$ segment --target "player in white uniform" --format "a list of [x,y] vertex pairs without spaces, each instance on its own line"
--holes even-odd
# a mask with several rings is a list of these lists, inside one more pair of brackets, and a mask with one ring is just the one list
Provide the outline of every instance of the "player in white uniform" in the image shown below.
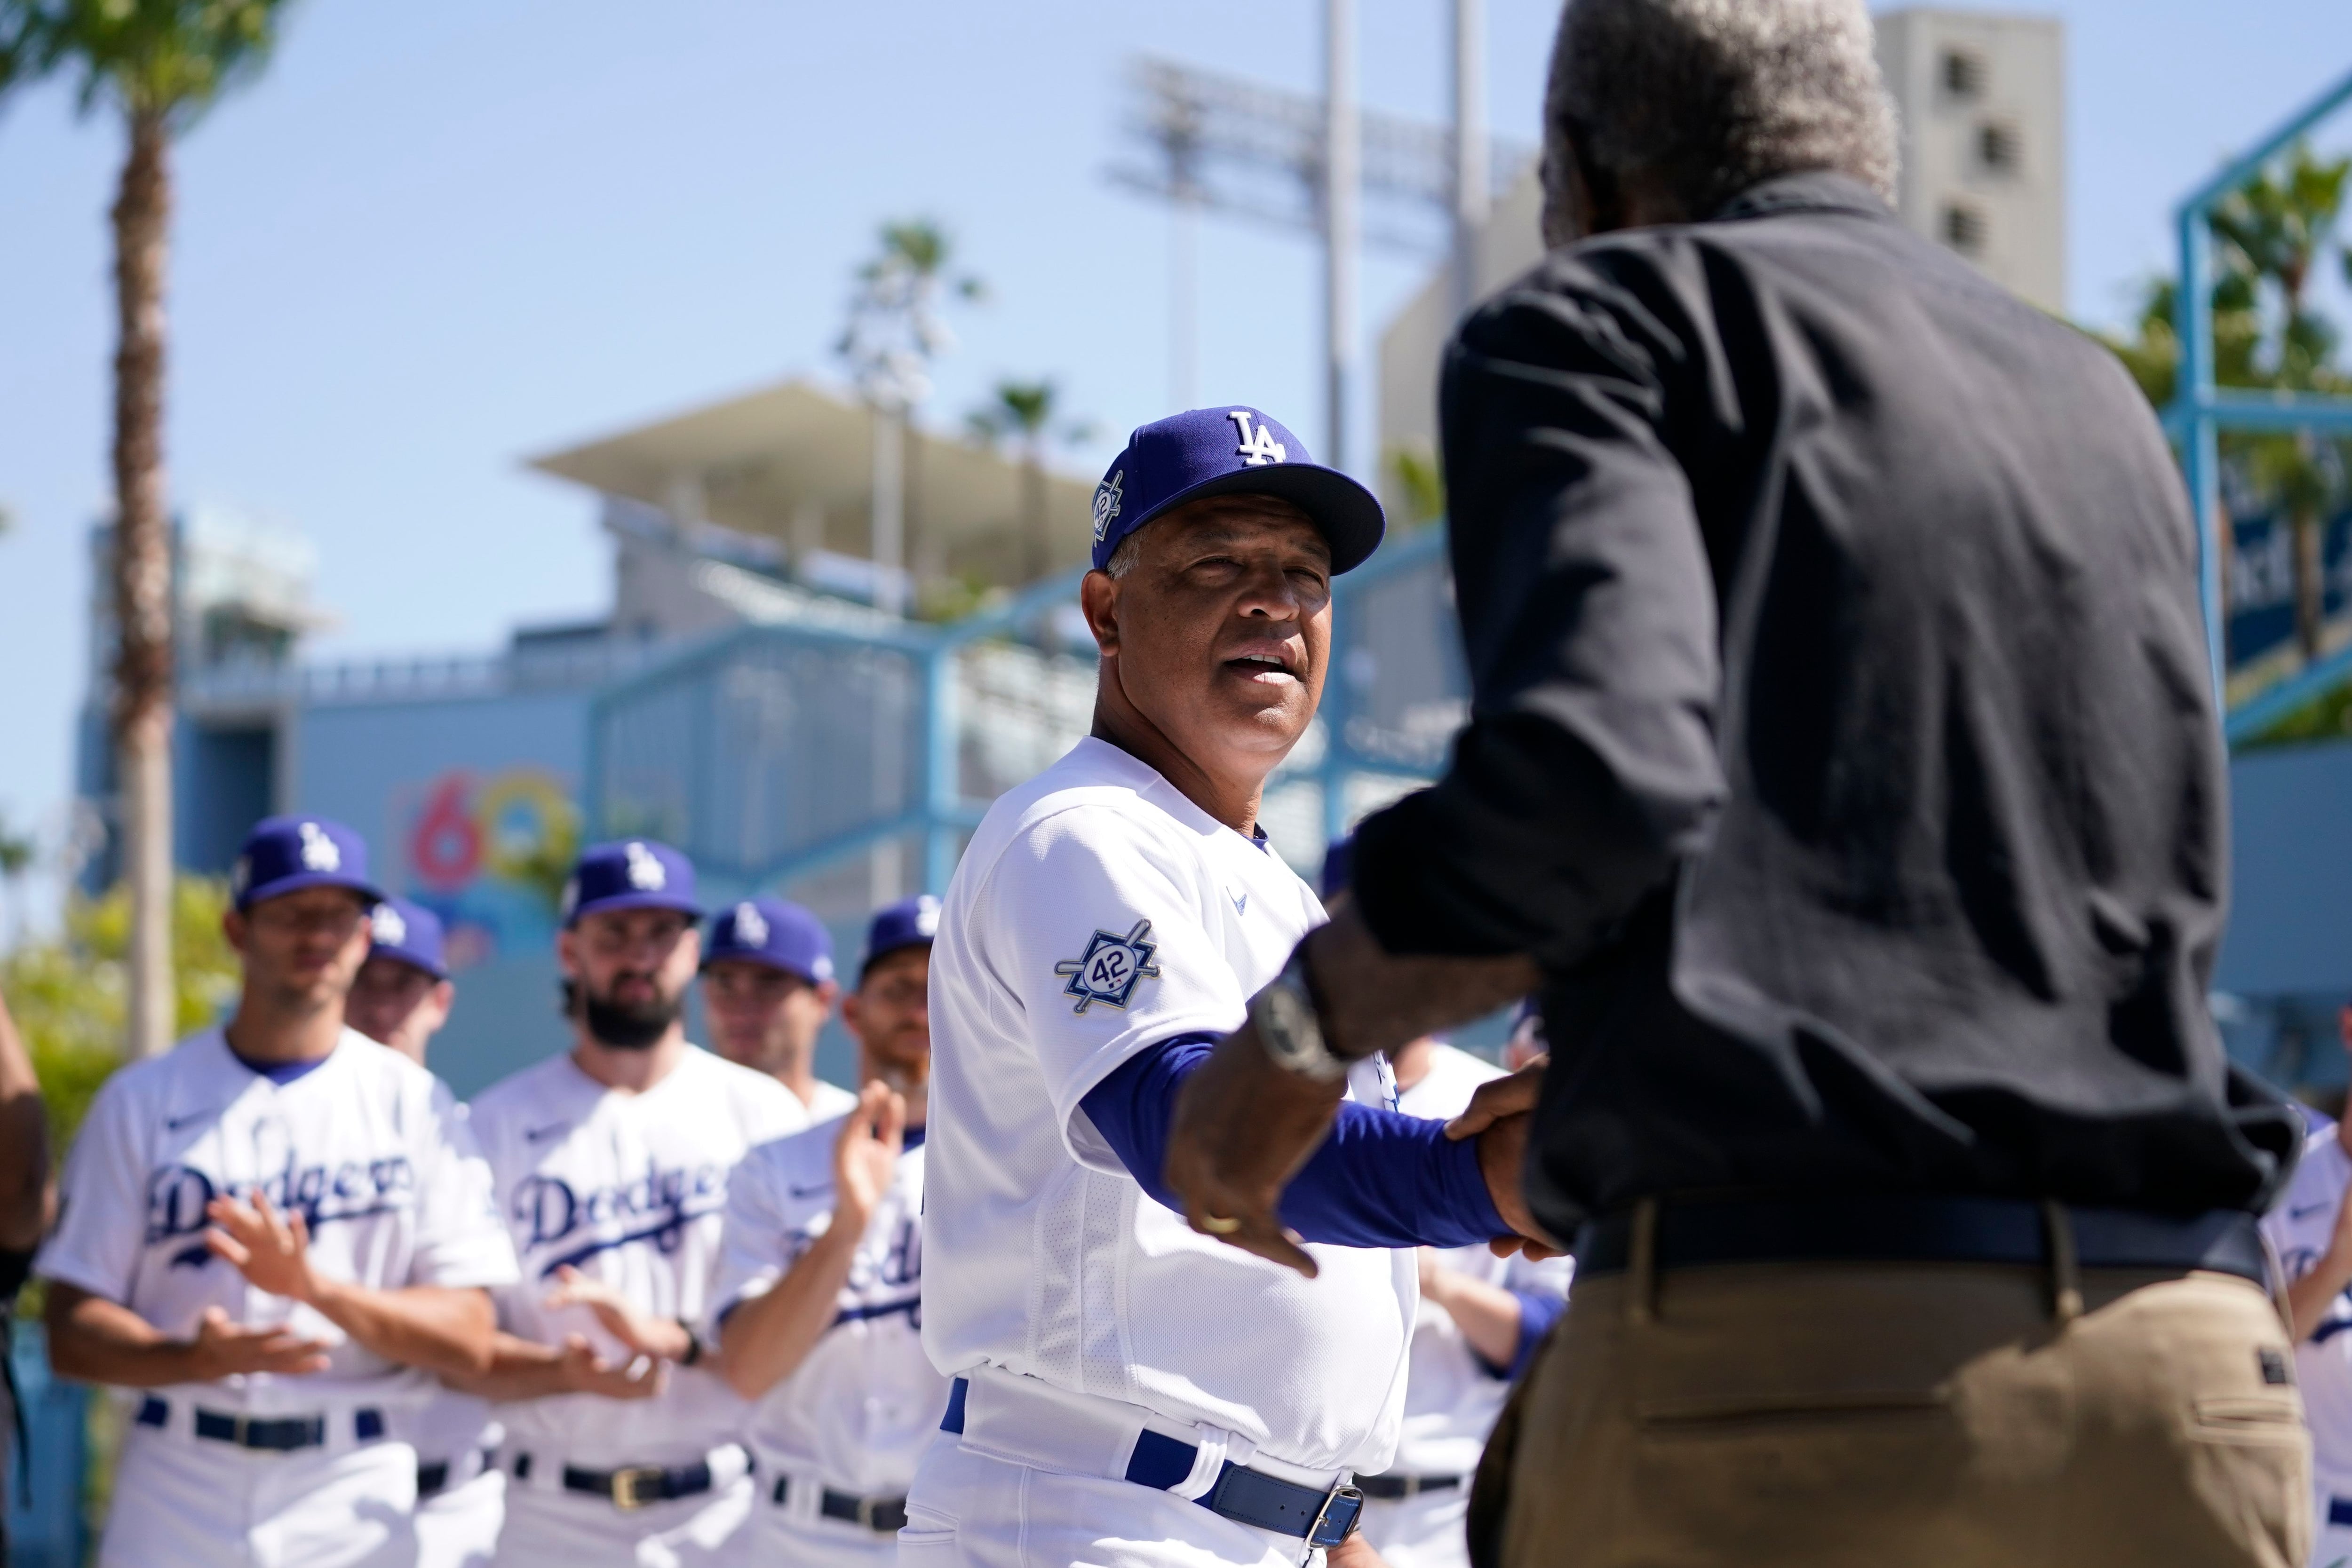
[[[2288,1186],[2262,1225],[2288,1280],[2287,1303],[2295,1342],[2294,1373],[2313,1440],[2315,1523],[2311,1565],[2318,1568],[2352,1561],[2352,1204],[2346,1201],[2352,1177],[2352,1118],[2312,1132]],[[2352,1006],[2339,1016],[2339,1030],[2352,1051]]]
[[856,1104],[857,1095],[814,1076],[815,1043],[839,993],[829,932],[811,911],[789,901],[765,896],[739,901],[717,915],[701,968],[703,1000],[716,1052],[728,1060],[777,1078],[803,1102],[813,1122],[832,1122]]
[[[1420,1304],[1411,1344],[1403,1419],[1398,1450],[1387,1471],[1356,1479],[1366,1499],[1360,1527],[1366,1540],[1392,1568],[1468,1568],[1465,1525],[1472,1477],[1507,1393],[1564,1308],[1574,1263],[1565,1255],[1537,1261],[1517,1253],[1498,1258],[1488,1246],[1474,1246],[1419,1253]],[[1448,1121],[1466,1110],[1478,1085],[1504,1076],[1504,1071],[1436,1038],[1423,1037],[1400,1049],[1391,1058],[1402,1113]],[[1346,888],[1353,841],[1341,839],[1328,849],[1321,879],[1326,901],[1336,901]],[[1514,1027],[1515,1071],[1542,1049],[1523,1027]],[[1535,1011],[1523,1006],[1519,1026]]]
[[[493,1561],[503,1515],[505,1479],[492,1461],[499,1437],[488,1403],[477,1396],[441,1386],[395,1422],[395,1429],[416,1451],[416,1568],[485,1568]],[[371,919],[372,946],[346,1001],[347,1022],[361,1033],[425,1067],[429,1041],[449,1018],[456,989],[445,962],[443,925],[433,911],[394,894],[376,905]]]
[[42,1250],[51,1358],[61,1375],[135,1391],[99,1560],[113,1568],[337,1568],[414,1562],[415,1451],[396,1435],[401,1408],[428,1394],[432,1373],[479,1369],[490,1358],[494,1314],[487,1290],[515,1279],[515,1258],[489,1205],[488,1174],[446,1089],[423,1070],[345,1027],[345,998],[369,948],[368,912],[380,895],[366,879],[364,845],[348,829],[320,818],[272,818],[257,825],[236,863],[226,934],[244,961],[236,1016],[156,1059],[123,1067],[100,1091],[68,1161],[60,1226]]
[[988,810],[947,893],[930,977],[934,1061],[925,1209],[924,1342],[936,1366],[955,1377],[945,1430],[918,1468],[899,1554],[906,1564],[1297,1563],[1346,1537],[1360,1503],[1347,1475],[1385,1469],[1396,1440],[1415,1289],[1415,1243],[1470,1243],[1506,1233],[1486,1176],[1486,1145],[1444,1142],[1440,1125],[1395,1115],[1384,1073],[1370,1063],[1352,1076],[1337,1133],[1304,1170],[1285,1218],[1307,1240],[1307,1277],[1197,1234],[1166,1204],[1160,1161],[1174,1095],[1216,1034],[1231,1029],[1323,910],[1255,827],[1263,783],[1310,723],[1329,646],[1329,577],[1370,555],[1382,529],[1377,503],[1352,479],[1313,465],[1293,435],[1255,410],[1219,407],[1141,427],[1097,489],[1095,560],[1081,598],[1102,655],[1093,737]]
[[521,1265],[521,1283],[501,1294],[498,1367],[474,1387],[497,1402],[506,1437],[499,1459],[509,1479],[498,1561],[509,1568],[656,1568],[733,1562],[752,1500],[748,1457],[738,1439],[749,1409],[710,1366],[692,1329],[709,1312],[730,1174],[749,1149],[807,1125],[806,1109],[775,1079],[728,1062],[686,1041],[682,1010],[700,955],[692,865],[677,851],[647,840],[594,845],[583,853],[565,891],[559,946],[574,1047],[485,1090],[470,1110]]
[[925,1356],[919,1335],[924,1145],[929,1071],[928,969],[939,904],[927,895],[889,905],[874,917],[856,988],[845,1001],[845,1020],[859,1040],[862,1097],[847,1114],[751,1152],[731,1180],[716,1317],[721,1369],[742,1395],[758,1402],[749,1428],[762,1501],[756,1506],[751,1561],[816,1567],[874,1568],[892,1562],[912,1471],[943,1416],[948,1385]]

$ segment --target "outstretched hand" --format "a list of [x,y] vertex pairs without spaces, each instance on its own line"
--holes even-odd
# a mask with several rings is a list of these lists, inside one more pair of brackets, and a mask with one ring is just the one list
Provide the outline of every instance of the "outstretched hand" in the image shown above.
[[605,1331],[635,1354],[670,1360],[681,1360],[688,1352],[688,1332],[677,1322],[640,1311],[614,1288],[566,1264],[557,1270],[558,1286],[544,1298],[543,1304],[549,1311],[574,1305],[587,1306]]
[[278,1211],[265,1192],[255,1191],[251,1206],[234,1197],[215,1197],[205,1210],[212,1228],[205,1231],[204,1241],[210,1251],[236,1267],[254,1287],[268,1293],[299,1301],[311,1301],[318,1285],[309,1265],[307,1221],[299,1210]]
[[1284,1070],[1272,1061],[1250,1023],[1222,1041],[1182,1084],[1171,1126],[1163,1176],[1194,1230],[1314,1277],[1318,1270],[1313,1259],[1278,1219],[1277,1207],[1283,1189],[1313,1154],[1331,1127],[1346,1089],[1345,1080],[1323,1085]]
[[1559,1255],[1566,1249],[1541,1228],[1528,1207],[1521,1186],[1533,1113],[1540,1096],[1548,1057],[1537,1057],[1517,1072],[1480,1084],[1465,1110],[1447,1124],[1446,1136],[1452,1140],[1476,1138],[1481,1172],[1497,1212],[1514,1233],[1491,1241],[1491,1250],[1500,1257],[1521,1253],[1533,1261]]

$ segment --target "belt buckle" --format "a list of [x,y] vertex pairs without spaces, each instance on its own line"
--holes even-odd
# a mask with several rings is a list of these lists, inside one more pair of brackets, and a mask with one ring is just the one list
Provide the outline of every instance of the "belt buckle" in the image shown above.
[[231,1442],[241,1448],[250,1448],[256,1446],[251,1439],[252,1429],[256,1423],[254,1418],[247,1415],[239,1414],[232,1417]]
[[877,1507],[883,1500],[868,1496],[862,1496],[856,1499],[856,1523],[870,1532],[877,1529],[875,1517]]
[[623,1511],[633,1511],[663,1500],[661,1495],[664,1469],[658,1465],[621,1468],[613,1472],[611,1481],[611,1495],[614,1507]]
[[[1357,1529],[1363,1508],[1364,1496],[1360,1490],[1351,1485],[1336,1486],[1327,1495],[1307,1532],[1307,1541],[1310,1547],[1331,1549],[1342,1544]],[[1337,1533],[1327,1536],[1325,1527],[1334,1520],[1334,1504],[1345,1504],[1339,1514]]]

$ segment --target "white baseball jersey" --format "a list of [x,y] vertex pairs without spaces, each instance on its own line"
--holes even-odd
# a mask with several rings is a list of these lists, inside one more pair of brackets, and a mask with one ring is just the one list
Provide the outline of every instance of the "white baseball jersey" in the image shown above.
[[[929,971],[932,1041],[923,1337],[934,1365],[951,1375],[982,1363],[1239,1435],[1276,1458],[1310,1470],[1384,1469],[1395,1440],[1417,1284],[1412,1252],[1311,1246],[1321,1270],[1314,1281],[1192,1231],[1180,1215],[1149,1198],[1081,1112],[1080,1100],[1111,1071],[1146,1048],[1181,1034],[1229,1032],[1323,912],[1312,892],[1266,847],[1215,821],[1146,765],[1102,740],[1088,737],[1039,777],[995,801],[970,844],[947,894]],[[1350,1095],[1377,1103],[1383,1092],[1370,1072],[1351,1077]]]
[[238,1060],[216,1029],[188,1039],[165,1056],[123,1067],[102,1086],[77,1138],[63,1176],[59,1225],[37,1257],[37,1271],[128,1307],[168,1336],[191,1337],[208,1307],[246,1326],[280,1325],[331,1344],[328,1368],[314,1375],[244,1374],[203,1385],[205,1406],[231,1414],[315,1413],[328,1401],[415,1402],[433,1385],[426,1375],[384,1361],[313,1310],[257,1290],[205,1247],[205,1205],[215,1197],[266,1194],[275,1207],[304,1215],[313,1265],[324,1274],[373,1288],[508,1286],[517,1278],[515,1258],[490,1203],[489,1176],[446,1087],[422,1068],[347,1028],[330,1056],[280,1082]]
[[[805,1110],[778,1081],[689,1046],[674,1070],[642,1094],[614,1091],[591,1078],[566,1053],[541,1061],[488,1088],[472,1103],[471,1123],[496,1180],[497,1197],[522,1269],[520,1281],[499,1294],[500,1324],[517,1336],[551,1346],[578,1333],[613,1361],[629,1354],[584,1305],[550,1310],[543,1304],[564,1264],[616,1289],[640,1311],[695,1324],[707,1318],[730,1173],[748,1150],[805,1126]],[[669,1368],[667,1388],[655,1398],[622,1406],[596,1395],[569,1394],[500,1406],[508,1446],[541,1464],[559,1461],[589,1469],[689,1462],[738,1437],[747,1407],[709,1364]]]
[[823,1080],[817,1080],[805,1106],[811,1124],[834,1121],[848,1113],[859,1103],[856,1092]]
[[[834,1322],[803,1363],[757,1403],[748,1430],[761,1475],[812,1478],[835,1490],[866,1497],[903,1497],[922,1451],[936,1434],[946,1406],[948,1382],[932,1367],[920,1343],[924,1147],[919,1143],[900,1153],[887,1194],[870,1218],[835,1303]],[[844,1123],[838,1118],[751,1152],[731,1180],[714,1319],[772,1289],[830,1228],[835,1203],[834,1151]]]
[[[1444,1308],[1423,1299],[1412,1338],[1402,1435],[1391,1471],[1416,1477],[1457,1476],[1473,1472],[1511,1385],[1477,1355]],[[1426,1075],[1400,1094],[1399,1110],[1423,1118],[1449,1119],[1465,1110],[1477,1085],[1504,1075],[1502,1070],[1452,1046],[1437,1045]],[[1437,1259],[1446,1268],[1505,1290],[1564,1297],[1572,1273],[1573,1260],[1566,1256],[1532,1263],[1517,1256],[1499,1258],[1481,1244],[1442,1250]]]
[[[2315,1474],[2322,1492],[2352,1497],[2352,1294],[2341,1294],[2330,1302],[2316,1331],[2296,1345],[2296,1374],[2314,1444]],[[2335,1126],[2312,1134],[2285,1192],[2261,1224],[2290,1282],[2304,1278],[2328,1249],[2339,1209],[2352,1186],[2352,1156],[2344,1149]]]

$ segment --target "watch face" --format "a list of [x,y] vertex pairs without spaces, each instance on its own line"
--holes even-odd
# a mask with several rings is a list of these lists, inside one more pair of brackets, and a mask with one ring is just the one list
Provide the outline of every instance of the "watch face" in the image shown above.
[[1264,994],[1265,1007],[1259,1027],[1266,1043],[1278,1057],[1295,1059],[1311,1053],[1302,1038],[1309,1022],[1303,1000],[1286,986],[1277,984]]

